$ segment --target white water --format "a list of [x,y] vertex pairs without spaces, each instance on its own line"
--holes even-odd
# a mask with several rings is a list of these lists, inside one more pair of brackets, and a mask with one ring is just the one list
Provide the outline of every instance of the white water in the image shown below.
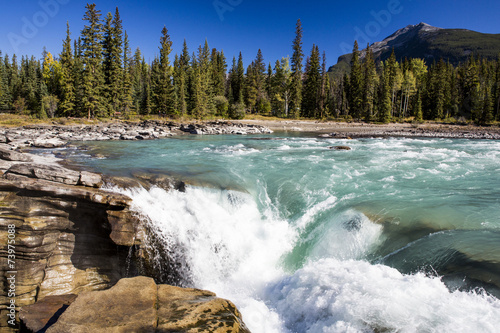
[[[309,239],[301,239],[302,230],[311,227],[313,217],[336,203],[337,199],[333,197],[322,203],[310,206],[294,224],[282,219],[269,200],[263,199],[266,208],[261,210],[252,195],[233,191],[191,187],[184,193],[153,188],[149,190],[133,189],[124,192],[133,198],[133,208],[155,227],[167,245],[177,249],[183,247],[190,270],[185,272],[194,283],[195,287],[215,291],[218,296],[232,300],[242,312],[244,321],[252,332],[370,332],[376,329],[394,332],[497,332],[500,325],[500,300],[480,293],[450,292],[439,278],[421,274],[405,275],[388,266],[374,265],[362,260],[369,249],[382,241],[381,227],[356,210],[350,210],[336,217],[336,220],[358,221],[352,228],[342,228],[333,223],[320,226],[307,235]],[[309,241],[314,243],[308,251],[308,261],[298,270],[288,271],[283,263],[284,257],[298,245]]]

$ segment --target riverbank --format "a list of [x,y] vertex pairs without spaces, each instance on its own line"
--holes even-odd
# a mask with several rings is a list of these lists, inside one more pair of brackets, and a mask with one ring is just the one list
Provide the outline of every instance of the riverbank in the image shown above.
[[69,125],[49,124],[35,124],[18,127],[0,127],[0,143],[6,143],[15,148],[35,147],[40,148],[54,148],[61,147],[72,141],[142,140],[147,140],[165,138],[177,135],[191,134],[198,135],[210,135],[231,134],[236,135],[259,134],[269,134],[275,131],[313,133],[326,138],[400,137],[487,139],[500,140],[500,127],[496,126],[486,127],[471,125],[463,125],[431,123],[417,124],[400,123],[382,124],[353,123],[339,122],[323,122],[308,120],[267,120],[263,119],[253,120],[217,121],[197,121],[186,123],[181,123],[159,119],[134,122],[117,120],[110,122],[91,124],[73,124]]
[[242,124],[263,126],[275,131],[305,132],[321,134],[327,134],[333,137],[349,137],[353,138],[362,137],[421,137],[444,138],[488,139],[500,140],[500,127],[496,126],[486,127],[471,125],[443,124],[429,122],[421,124],[397,123],[383,124],[379,124],[335,122],[326,122],[303,120],[260,120],[242,120],[236,122]]

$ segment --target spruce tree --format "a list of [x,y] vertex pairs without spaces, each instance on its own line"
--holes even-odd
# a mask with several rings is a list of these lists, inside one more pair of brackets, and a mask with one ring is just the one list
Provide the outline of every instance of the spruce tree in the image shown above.
[[110,115],[122,110],[123,105],[124,92],[123,85],[123,78],[124,78],[122,57],[124,53],[123,46],[123,28],[118,8],[116,8],[114,18],[110,12],[106,18],[106,22],[104,28],[104,38],[103,43],[105,90],[105,94]]
[[494,96],[494,111],[495,119],[500,120],[500,52],[497,58],[495,68],[496,68],[495,73]]
[[86,10],[83,20],[87,22],[82,31],[81,43],[82,54],[83,72],[82,93],[83,91],[82,101],[83,105],[87,111],[87,115],[89,119],[98,113],[100,115],[106,115],[105,101],[103,97],[104,77],[102,67],[102,25],[100,21],[101,15],[95,4],[86,4]]
[[375,114],[374,113],[376,90],[378,78],[376,71],[375,65],[374,58],[371,48],[367,44],[365,59],[363,66],[364,81],[363,96],[363,105],[364,117],[366,121],[371,121]]
[[319,118],[321,119],[325,117],[328,109],[328,102],[329,82],[329,78],[326,66],[326,54],[323,50],[322,60],[321,73],[321,82],[319,94],[318,104]]
[[60,55],[60,60],[62,72],[61,92],[59,109],[61,114],[67,116],[72,116],[74,111],[75,103],[75,95],[74,62],[73,55],[71,47],[71,35],[68,21],[67,24],[66,38],[63,42],[63,49]]
[[172,50],[172,43],[166,27],[164,27],[161,33],[162,35],[160,39],[160,55],[157,61],[157,66],[153,69],[152,80],[152,85],[155,109],[154,108],[155,113],[165,113],[170,116],[174,115],[176,111],[175,106],[175,93],[172,81],[173,69],[170,63],[169,56]]
[[240,52],[238,57],[238,61],[236,67],[232,70],[231,83],[230,81],[233,98],[233,103],[241,103],[243,99],[244,73],[244,69],[243,60],[241,52]]
[[133,97],[134,91],[132,79],[132,65],[133,61],[131,58],[131,53],[129,43],[128,35],[126,30],[124,34],[123,53],[123,59],[122,82],[121,89],[118,100],[121,102],[120,110],[124,112],[125,114],[129,114],[134,107],[134,102]]
[[8,80],[9,75],[8,70],[9,72],[9,68],[7,65],[8,61],[8,57],[2,58],[0,50],[0,109],[4,110],[12,108],[12,99],[10,91],[9,82],[9,78]]
[[357,41],[355,41],[354,44],[352,56],[351,66],[350,85],[349,83],[350,91],[350,99],[349,103],[352,117],[356,119],[360,118],[362,114],[363,104],[363,92],[364,86],[363,79],[362,66],[360,62],[359,55],[359,50]]
[[302,38],[303,34],[301,21],[298,18],[296,25],[296,36],[293,42],[293,53],[291,61],[292,76],[291,81],[291,95],[289,113],[289,117],[295,118],[300,115],[300,109],[302,102],[302,88],[303,84],[302,80],[303,70],[302,72],[303,65],[303,61],[304,55],[302,49]]
[[391,119],[392,109],[392,99],[391,97],[392,93],[391,84],[390,86],[391,68],[386,65],[383,70],[383,75],[381,79],[380,89],[380,93],[379,116],[378,118],[380,122],[385,123],[389,123]]
[[302,102],[301,115],[305,117],[316,118],[319,105],[319,95],[321,87],[320,59],[319,48],[313,44],[310,57],[308,57],[306,64],[305,78],[304,82]]

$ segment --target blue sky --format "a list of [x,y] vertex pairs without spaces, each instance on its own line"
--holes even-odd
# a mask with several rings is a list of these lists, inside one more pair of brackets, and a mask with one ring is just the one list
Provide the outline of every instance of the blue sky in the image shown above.
[[[129,34],[132,50],[139,47],[148,62],[157,54],[161,29],[165,25],[169,31],[175,53],[179,53],[185,38],[191,53],[207,39],[210,47],[224,50],[229,63],[241,50],[246,66],[254,59],[260,47],[267,64],[292,53],[291,45],[295,35],[295,23],[298,18],[302,20],[304,34],[303,43],[304,53],[309,54],[314,42],[326,53],[328,66],[335,65],[338,57],[352,48],[354,40],[358,39],[361,47],[365,47],[367,42],[379,41],[406,25],[422,22],[445,28],[463,28],[488,33],[500,33],[500,1],[429,0],[339,1],[310,1],[214,0],[178,1],[162,0],[158,1],[96,0],[96,4],[104,16],[119,7],[124,26]],[[66,21],[69,21],[73,39],[79,35],[84,23],[82,19],[87,1],[73,0],[18,0],[3,1],[0,16],[0,49],[3,54],[32,55],[40,58],[44,45],[51,54],[58,55],[62,49],[62,41],[65,37]]]

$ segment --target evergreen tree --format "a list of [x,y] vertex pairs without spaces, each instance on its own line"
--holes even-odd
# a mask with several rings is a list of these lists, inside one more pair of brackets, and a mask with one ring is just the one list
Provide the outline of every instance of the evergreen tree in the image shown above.
[[61,115],[69,116],[73,115],[74,110],[75,106],[75,90],[74,67],[74,62],[73,55],[71,47],[71,35],[69,26],[69,22],[67,22],[66,38],[63,42],[63,49],[60,55],[60,60],[62,73],[61,78],[61,86],[60,103],[59,108]]
[[223,51],[219,52],[214,48],[212,52],[210,63],[211,63],[211,74],[212,88],[214,96],[224,96],[226,89],[226,74],[227,68],[226,59],[224,55]]
[[133,58],[131,61],[131,66],[130,70],[131,74],[132,94],[132,97],[134,112],[138,114],[143,112],[141,108],[144,95],[144,91],[143,90],[144,84],[142,72],[142,57],[141,53],[140,48],[136,48]]
[[210,50],[208,45],[208,41],[206,39],[203,47],[200,46],[198,52],[198,62],[199,88],[200,108],[198,111],[201,117],[206,117],[215,114],[215,108],[213,99],[214,97],[213,84],[211,78]]
[[495,67],[496,69],[495,74],[494,95],[493,93],[494,99],[494,114],[496,119],[500,121],[500,53],[497,58],[496,64]]
[[364,84],[362,93],[363,99],[363,105],[364,117],[366,121],[371,121],[375,114],[375,110],[376,88],[378,84],[378,78],[375,65],[374,57],[371,49],[368,44],[366,50],[365,61],[363,67]]
[[118,100],[122,103],[120,108],[125,114],[129,114],[134,107],[134,103],[133,96],[134,92],[132,80],[132,62],[128,36],[126,30],[124,34],[123,53],[123,59],[122,82],[121,89]]
[[153,66],[152,83],[152,87],[154,99],[154,109],[155,113],[159,113],[163,112],[170,116],[174,115],[176,111],[175,106],[175,94],[174,87],[172,83],[173,68],[170,64],[169,57],[172,49],[172,43],[166,27],[162,28],[162,35],[160,41],[160,56],[157,60],[156,66]]
[[106,22],[104,28],[103,53],[104,57],[103,61],[105,85],[105,95],[107,99],[108,110],[110,115],[122,110],[120,109],[124,106],[123,101],[125,92],[123,85],[124,74],[123,69],[128,64],[123,64],[122,61],[124,53],[123,46],[123,28],[118,8],[116,8],[114,18],[110,12],[106,18]]
[[98,113],[101,115],[106,115],[105,102],[103,97],[104,77],[102,67],[102,25],[100,21],[100,10],[97,10],[95,4],[86,4],[86,10],[83,20],[87,22],[82,31],[81,44],[83,68],[82,88],[83,92],[82,101],[83,105],[87,111],[87,114],[89,119]]
[[73,67],[72,74],[74,82],[74,101],[75,105],[73,110],[73,115],[78,116],[83,116],[87,109],[85,108],[84,101],[84,63],[82,53],[81,42],[81,38],[77,38],[79,39],[74,41],[74,48]]
[[359,53],[358,44],[356,40],[354,43],[352,60],[351,63],[351,71],[349,87],[350,88],[349,93],[350,98],[349,103],[351,115],[354,118],[358,119],[362,116],[363,100],[363,87],[364,89],[362,67],[359,58]]
[[251,112],[255,112],[258,99],[258,76],[257,69],[253,61],[247,68],[245,80],[245,87],[244,91],[245,99],[245,103],[248,108]]
[[329,82],[329,78],[326,65],[326,54],[323,50],[322,60],[321,73],[321,83],[320,87],[318,104],[319,118],[321,119],[325,117],[328,109],[329,109],[328,104],[329,99],[328,95],[330,83]]
[[308,117],[313,118],[317,117],[317,113],[319,108],[319,95],[321,88],[320,58],[319,48],[313,44],[310,57],[308,57],[306,64],[305,78],[304,82],[303,91],[301,114],[304,117]]
[[12,106],[12,97],[10,92],[9,81],[8,77],[9,77],[8,57],[2,58],[0,50],[0,109],[3,110],[10,109]]
[[379,116],[378,118],[380,122],[385,123],[389,123],[391,119],[392,109],[392,97],[391,99],[392,91],[390,79],[391,75],[391,69],[389,65],[385,65],[383,69],[380,87],[380,95],[379,102],[380,100],[379,109]]
[[231,71],[231,78],[230,83],[233,100],[229,100],[229,102],[234,104],[239,103],[243,104],[244,72],[244,68],[242,55],[240,51],[238,58],[237,64],[235,67],[235,63],[233,60],[233,68]]
[[303,63],[303,59],[304,55],[302,49],[302,38],[303,34],[301,21],[298,18],[296,26],[296,36],[293,42],[293,53],[291,61],[291,68],[292,72],[291,83],[291,95],[289,112],[289,116],[295,118],[300,115],[300,109],[302,102],[302,85],[303,87],[302,79],[303,71],[302,73]]
[[188,93],[189,77],[190,65],[189,67],[190,57],[187,45],[186,40],[184,40],[183,49],[180,57],[179,58],[176,86],[178,90],[177,97],[178,95],[178,105],[180,114],[183,115],[187,114],[188,108]]

